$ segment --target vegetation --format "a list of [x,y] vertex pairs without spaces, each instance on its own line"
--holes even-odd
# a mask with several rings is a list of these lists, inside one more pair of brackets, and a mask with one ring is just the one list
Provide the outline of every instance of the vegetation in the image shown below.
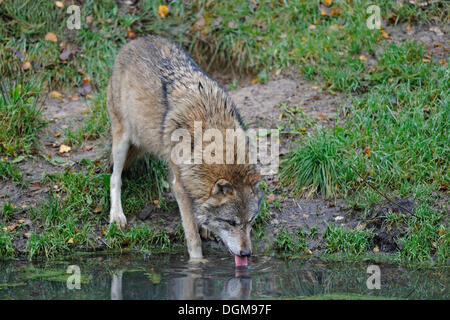
[[[294,69],[328,93],[346,96],[346,103],[339,108],[335,127],[324,126],[310,131],[312,123],[298,110],[293,112],[295,120],[283,129],[298,143],[282,160],[280,182],[292,194],[330,198],[341,197],[355,208],[367,210],[385,199],[379,194],[385,194],[394,199],[414,197],[418,203],[412,216],[391,215],[392,223],[407,225],[408,232],[400,239],[399,257],[407,261],[427,261],[434,258],[446,264],[450,257],[448,220],[444,211],[435,207],[436,195],[448,196],[449,174],[449,84],[448,57],[438,61],[429,56],[425,44],[413,41],[393,41],[384,29],[369,30],[366,26],[368,1],[336,1],[322,13],[316,1],[210,1],[206,0],[170,1],[166,12],[159,9],[163,1],[140,1],[132,8],[113,1],[81,1],[81,29],[68,30],[66,8],[73,1],[63,1],[64,8],[57,7],[54,1],[20,1],[4,0],[0,6],[0,71],[2,75],[0,102],[0,181],[21,184],[23,179],[16,157],[27,157],[36,152],[38,136],[45,124],[40,107],[48,93],[77,92],[89,103],[88,115],[80,127],[65,129],[63,142],[75,149],[87,141],[108,136],[109,122],[106,109],[105,90],[115,56],[121,46],[135,37],[150,33],[166,36],[181,45],[206,71],[227,70],[234,75],[251,74],[255,82],[263,83],[284,69]],[[36,226],[28,239],[25,252],[31,257],[42,255],[51,256],[77,248],[90,247],[103,239],[109,248],[131,247],[149,251],[150,247],[171,248],[172,240],[159,227],[136,224],[125,230],[107,226],[109,206],[109,175],[106,162],[82,161],[64,172],[48,174],[42,182],[51,190],[37,207],[27,209],[19,214],[28,215]],[[150,203],[157,200],[159,209],[167,209],[174,205],[163,196],[168,187],[165,176],[166,168],[164,163],[146,157],[125,177],[123,188],[124,210],[134,215]],[[398,1],[379,2],[384,25],[423,25],[433,21],[448,24],[449,5],[444,2],[430,5],[425,10],[408,2],[399,7]],[[324,236],[328,250],[358,254],[370,249],[371,233],[366,230],[357,232],[330,226]],[[0,223],[0,255],[5,256],[17,254],[12,244],[16,231],[8,231],[9,222],[18,214],[10,203],[3,205]],[[279,251],[298,252],[307,249],[305,232],[291,234],[283,230],[275,243]],[[269,210],[280,207],[278,200],[270,204],[268,187],[255,228],[260,236],[271,216]]]

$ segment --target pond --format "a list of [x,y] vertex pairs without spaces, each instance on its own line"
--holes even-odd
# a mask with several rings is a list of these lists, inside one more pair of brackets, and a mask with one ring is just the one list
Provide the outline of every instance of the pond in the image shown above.
[[245,269],[235,269],[233,259],[218,252],[209,254],[207,264],[190,264],[185,254],[158,254],[149,256],[134,254],[86,254],[73,257],[42,262],[16,261],[0,262],[0,299],[380,299],[449,299],[449,268],[423,269],[411,269],[395,265],[379,264],[372,268],[379,269],[380,290],[376,288],[377,281],[369,278],[379,274],[366,273],[370,263],[348,263],[340,262],[326,263],[314,258],[306,259],[284,260],[266,256],[252,257],[249,261],[249,267]]

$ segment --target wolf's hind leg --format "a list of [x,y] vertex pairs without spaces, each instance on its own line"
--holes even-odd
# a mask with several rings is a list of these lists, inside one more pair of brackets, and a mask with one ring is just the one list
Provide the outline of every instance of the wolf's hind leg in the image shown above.
[[110,215],[110,223],[116,222],[120,227],[124,227],[127,221],[122,209],[121,200],[121,176],[125,163],[130,144],[128,136],[123,130],[113,130],[113,143],[112,148],[113,168],[113,172],[111,176],[110,185],[111,206]]
[[172,164],[170,164],[172,176],[171,176],[173,191],[175,195],[180,211],[181,217],[189,254],[191,260],[198,260],[203,258],[202,252],[201,241],[194,215],[192,210],[191,201],[186,193],[182,184],[179,176],[179,172],[176,166]]

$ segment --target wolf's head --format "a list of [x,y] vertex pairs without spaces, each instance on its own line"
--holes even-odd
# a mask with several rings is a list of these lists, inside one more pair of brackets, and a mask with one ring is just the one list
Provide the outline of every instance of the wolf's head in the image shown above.
[[262,194],[258,186],[259,174],[252,173],[248,176],[243,178],[239,181],[231,181],[221,178],[216,181],[211,185],[211,189],[208,196],[194,202],[194,213],[199,224],[205,227],[219,237],[224,243],[232,254],[238,257],[246,257],[251,255],[251,241],[250,234],[252,225],[259,213]]

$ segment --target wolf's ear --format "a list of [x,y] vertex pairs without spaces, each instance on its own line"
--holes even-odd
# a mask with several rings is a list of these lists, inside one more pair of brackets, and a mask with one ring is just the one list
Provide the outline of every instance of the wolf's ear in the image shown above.
[[231,184],[227,180],[223,179],[219,179],[215,184],[212,190],[211,195],[216,196],[221,196],[232,195],[233,193],[233,188]]
[[260,179],[261,177],[262,176],[258,173],[254,173],[249,175],[248,176],[246,180],[248,181],[245,181],[251,185],[251,186],[255,186]]

